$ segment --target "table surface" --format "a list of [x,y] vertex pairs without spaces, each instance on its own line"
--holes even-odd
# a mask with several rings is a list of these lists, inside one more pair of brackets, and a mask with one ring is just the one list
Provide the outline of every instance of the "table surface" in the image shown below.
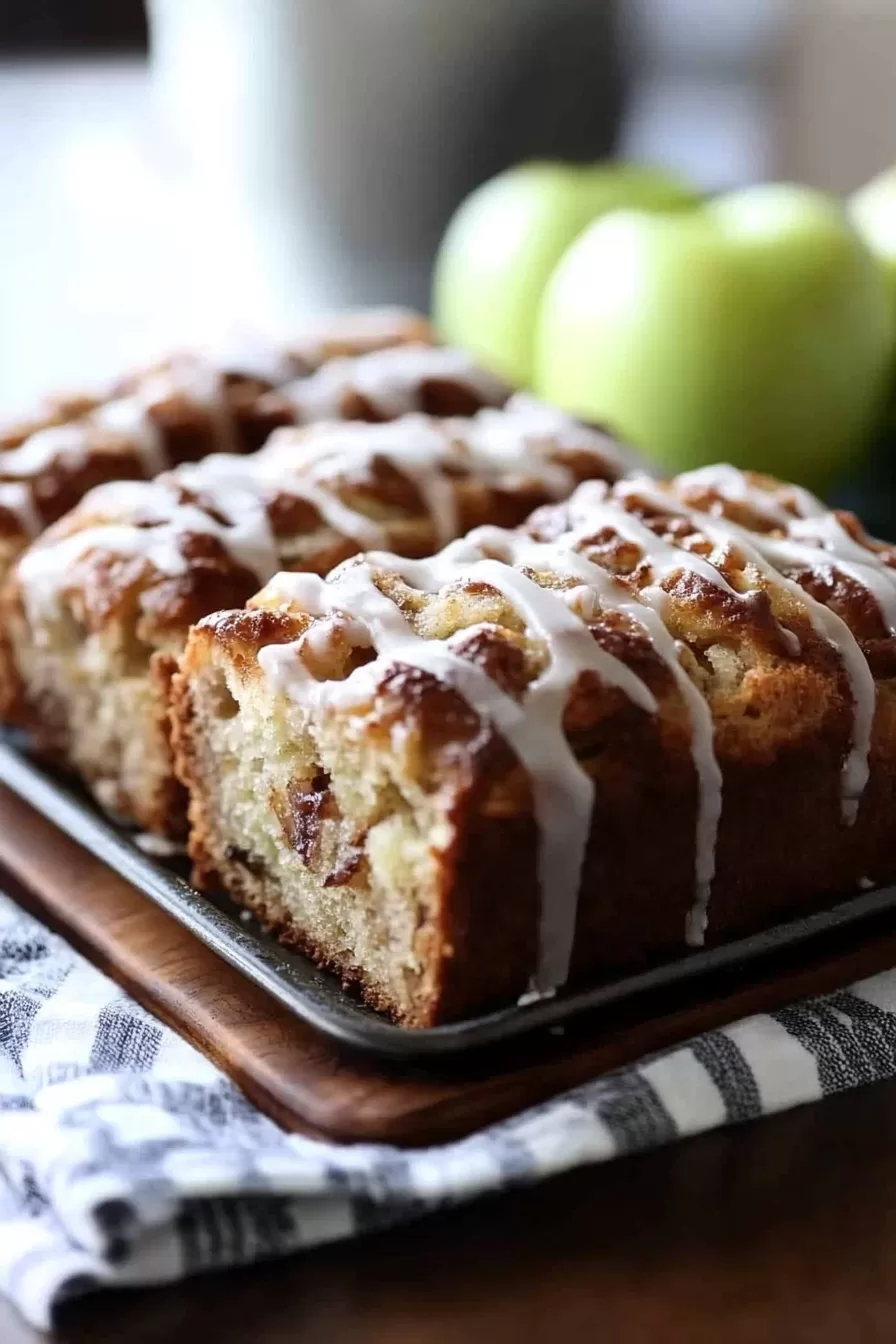
[[[597,1339],[625,1344],[847,1344],[894,1340],[896,1329],[896,1082],[864,1089],[782,1115],[577,1173],[353,1243],[336,1244],[287,1261],[195,1279],[183,1285],[106,1294],[68,1306],[56,1338],[66,1344],[146,1344],[150,1341],[276,1344],[294,1340],[346,1344],[448,1344],[462,1339],[519,1344]],[[5,1344],[35,1344],[38,1339],[5,1305],[0,1310],[0,1336]]]

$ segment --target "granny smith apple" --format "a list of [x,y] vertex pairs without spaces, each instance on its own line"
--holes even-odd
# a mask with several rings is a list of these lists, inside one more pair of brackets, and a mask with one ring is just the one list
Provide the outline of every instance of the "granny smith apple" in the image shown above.
[[893,306],[896,312],[896,167],[892,167],[873,179],[860,190],[853,195],[849,202],[849,212],[856,228],[884,268],[887,275]]
[[697,199],[692,190],[660,170],[632,165],[579,166],[552,162],[532,162],[507,170],[473,192],[459,208],[447,229],[435,267],[433,305],[435,323],[446,340],[469,349],[482,363],[517,385],[528,385],[531,375],[534,326],[542,293],[551,273],[570,243],[590,222],[605,212],[625,205],[661,210],[692,207]]
[[595,223],[572,244],[551,278],[542,303],[537,337],[536,390],[541,396],[591,420],[604,422],[648,452],[666,470],[681,470],[721,459],[823,487],[862,451],[885,390],[896,324],[883,273],[834,200],[806,188],[772,183],[724,195],[691,212],[661,215],[635,211],[616,212]]

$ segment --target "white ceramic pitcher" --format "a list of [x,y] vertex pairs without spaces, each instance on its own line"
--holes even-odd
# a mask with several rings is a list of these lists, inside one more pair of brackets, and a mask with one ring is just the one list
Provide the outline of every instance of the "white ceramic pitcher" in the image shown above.
[[266,321],[291,322],[306,309],[370,302],[425,303],[432,253],[448,213],[477,177],[476,141],[487,136],[497,91],[540,17],[565,0],[149,0],[153,75],[168,135],[190,173],[192,209],[201,219],[208,252],[241,310]]

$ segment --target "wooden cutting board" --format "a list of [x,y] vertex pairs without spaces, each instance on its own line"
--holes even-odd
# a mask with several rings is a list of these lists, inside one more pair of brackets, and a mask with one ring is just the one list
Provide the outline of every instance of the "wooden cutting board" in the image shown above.
[[705,988],[686,987],[588,1022],[523,1040],[487,1055],[425,1069],[402,1067],[363,1056],[333,1042],[304,1023],[218,957],[178,923],[7,789],[0,787],[0,887],[59,932],[140,1001],[212,1059],[261,1108],[286,1128],[342,1141],[379,1141],[418,1146],[458,1137],[630,1061],[746,1015],[836,988],[896,964],[896,920],[892,915],[791,953],[772,970],[730,973],[707,1001]]

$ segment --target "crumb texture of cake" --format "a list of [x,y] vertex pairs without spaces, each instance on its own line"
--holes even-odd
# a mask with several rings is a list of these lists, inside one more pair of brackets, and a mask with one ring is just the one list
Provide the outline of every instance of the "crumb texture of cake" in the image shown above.
[[[117,381],[101,393],[52,399],[31,418],[0,432],[0,576],[32,538],[75,506],[90,489],[115,480],[149,479],[182,462],[197,461],[214,452],[252,453],[280,426],[324,418],[391,419],[388,407],[401,399],[412,409],[447,403],[451,413],[468,414],[486,405],[500,405],[509,393],[456,354],[436,350],[428,324],[420,315],[400,309],[376,309],[321,318],[291,342],[279,344],[243,339],[217,351],[181,352]],[[305,381],[316,391],[303,404],[301,389]],[[328,360],[335,365],[332,377],[325,371]],[[382,353],[387,361],[378,373]]]
[[643,477],[582,484],[567,501],[546,505],[517,530],[483,525],[424,561],[376,552],[344,562],[325,579],[310,573],[280,573],[242,610],[216,612],[194,626],[170,688],[176,769],[190,793],[191,850],[199,883],[223,886],[281,936],[360,987],[368,1002],[409,1026],[429,1026],[600,974],[646,966],[706,940],[721,941],[818,908],[827,898],[896,874],[896,834],[892,822],[896,773],[896,549],[868,538],[853,515],[830,512],[808,492],[720,466],[658,483]]
[[518,395],[502,409],[486,408],[470,418],[439,418],[416,413],[386,423],[330,422],[278,430],[259,453],[243,457],[219,454],[181,466],[155,480],[101,485],[41,537],[18,561],[3,592],[3,642],[0,648],[0,707],[7,721],[27,727],[45,752],[86,779],[102,805],[150,830],[177,836],[185,824],[183,795],[173,775],[167,732],[166,685],[191,623],[216,610],[238,607],[281,569],[323,573],[360,550],[383,550],[422,558],[477,524],[518,525],[536,506],[565,497],[583,478],[617,478],[633,459],[608,436]]

